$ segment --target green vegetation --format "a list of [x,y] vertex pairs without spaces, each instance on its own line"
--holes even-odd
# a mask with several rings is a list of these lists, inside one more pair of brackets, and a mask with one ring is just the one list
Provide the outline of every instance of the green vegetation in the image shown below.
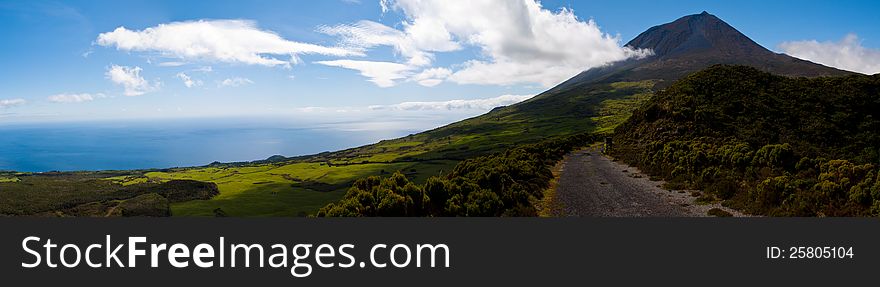
[[327,205],[318,212],[318,216],[536,216],[535,203],[542,198],[553,177],[550,168],[554,165],[566,154],[575,148],[593,142],[592,136],[587,134],[550,139],[537,144],[532,144],[515,147],[503,152],[461,161],[448,175],[429,178],[425,184],[415,184],[399,173],[386,178],[372,176],[356,181],[341,201]]
[[598,115],[590,118],[595,122],[596,128],[596,133],[603,134],[611,134],[616,127],[624,123],[635,110],[649,100],[653,94],[650,91],[654,84],[651,80],[641,82],[620,82],[611,84],[612,88],[625,90],[630,89],[642,90],[633,94],[624,96],[618,99],[608,99],[600,103]]
[[524,144],[534,144],[551,137],[574,135],[593,131],[597,129],[610,130],[616,125],[622,123],[634,108],[649,98],[655,81],[592,84],[560,92],[547,92],[515,105],[497,108],[488,113],[425,132],[361,147],[336,152],[319,154],[309,159],[309,161],[326,161],[332,164],[412,162],[439,160],[459,161],[502,151]]
[[711,208],[707,213],[707,215],[711,216],[720,217],[731,217],[734,216],[730,213],[726,211],[719,208]]
[[152,216],[157,217],[170,216],[169,201],[167,198],[155,193],[147,193],[124,201],[119,204],[117,208],[120,213],[124,216]]
[[[210,198],[218,194],[215,184],[186,180],[177,180],[162,182],[154,182],[124,186],[104,178],[119,175],[113,172],[76,172],[67,173],[21,174],[18,182],[0,182],[0,214],[9,215],[75,216],[110,216],[114,215],[137,216],[151,216],[161,213],[155,210],[145,213],[138,213],[146,209],[132,208],[119,210],[130,210],[123,213],[114,213],[118,206],[144,205],[136,203],[152,198],[153,202],[157,201],[156,196],[163,198],[166,206],[161,214],[167,214],[171,211],[167,208],[168,202],[175,202]],[[142,197],[149,194],[154,194],[149,197]]]
[[675,185],[705,190],[706,195],[722,200],[722,204],[752,213],[779,216],[851,216],[880,215],[880,133],[880,76],[855,76],[810,79],[775,76],[752,68],[735,66],[716,66],[676,82],[635,111],[630,119],[615,130],[613,155]]
[[295,216],[305,214],[313,214],[321,207],[342,197],[346,190],[355,179],[363,177],[389,175],[394,171],[402,171],[414,181],[423,181],[428,177],[450,169],[455,164],[451,160],[413,163],[404,162],[394,163],[330,164],[319,162],[280,163],[238,167],[213,167],[172,170],[164,172],[151,172],[143,175],[151,180],[161,181],[173,179],[189,179],[216,183],[220,191],[219,195],[208,200],[187,201],[172,204],[171,208],[174,216],[215,216],[215,210],[219,208],[228,216]]

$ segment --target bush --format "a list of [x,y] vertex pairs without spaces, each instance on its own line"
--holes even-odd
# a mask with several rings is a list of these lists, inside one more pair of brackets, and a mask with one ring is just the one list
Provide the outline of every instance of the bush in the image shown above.
[[787,143],[783,144],[770,144],[764,146],[756,152],[753,159],[752,166],[759,167],[767,167],[779,169],[785,169],[789,167],[793,164],[794,156],[790,144]]
[[731,217],[734,216],[730,213],[726,211],[719,208],[711,208],[707,213],[708,215],[718,217]]
[[752,201],[758,205],[762,210],[769,210],[777,207],[781,204],[783,199],[790,195],[795,191],[790,182],[790,178],[786,176],[775,177],[766,179],[757,185],[755,189],[751,193]]
[[341,200],[319,209],[318,216],[535,216],[537,212],[532,203],[543,196],[543,191],[548,187],[553,176],[550,168],[566,154],[575,148],[593,142],[594,138],[585,134],[546,140],[540,143],[518,146],[499,153],[466,160],[456,165],[448,175],[441,177],[431,177],[421,186],[409,181],[403,173],[397,172],[388,177],[373,176],[357,180]]
[[725,200],[725,204],[759,214],[795,216],[855,216],[876,214],[875,202],[880,199],[879,169],[880,158],[880,103],[876,97],[880,89],[880,75],[809,79],[778,76],[741,66],[715,66],[680,80],[658,93],[615,130],[613,155],[655,177],[705,191]]
[[149,193],[126,200],[120,203],[116,208],[121,209],[121,215],[128,217],[137,216],[160,217],[166,217],[171,215],[169,205],[169,201],[164,197],[155,193]]

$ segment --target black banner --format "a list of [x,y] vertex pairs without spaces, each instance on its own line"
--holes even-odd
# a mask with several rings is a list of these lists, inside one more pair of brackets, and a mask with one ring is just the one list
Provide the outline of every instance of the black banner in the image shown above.
[[[643,219],[611,218],[369,218],[343,219],[283,218],[251,219],[222,218],[120,219],[94,219],[1,218],[0,273],[5,286],[44,286],[59,284],[82,286],[225,286],[340,286],[347,285],[380,286],[544,286],[560,284],[582,286],[630,286],[638,284],[661,284],[665,286],[726,286],[730,285],[765,286],[772,284],[812,286],[817,285],[847,286],[859,282],[876,282],[876,270],[880,263],[880,220],[852,218],[664,218]],[[245,249],[239,248],[236,267],[231,267],[230,248],[232,244],[261,245],[264,258],[260,259],[256,247],[251,254],[250,267],[243,267]],[[135,246],[145,254],[136,257],[134,267],[128,267],[129,238],[144,238]],[[286,267],[269,267],[270,255],[287,254]],[[178,243],[175,260],[188,262],[188,267],[174,267],[169,261],[169,248]],[[197,248],[202,256],[211,248],[212,256],[203,256],[202,261],[211,261],[212,267],[199,267],[193,259]],[[112,259],[108,268],[105,244],[118,249],[118,261]],[[155,258],[158,267],[152,267],[151,244],[166,245]],[[291,268],[296,256],[303,256],[296,271],[307,276],[293,276]],[[99,267],[90,267],[82,255],[90,245],[95,245],[88,260]],[[65,262],[69,265],[79,260],[77,267],[65,267],[58,256],[65,244]],[[433,255],[430,248],[421,249],[419,266],[415,266],[418,246],[438,247]],[[322,264],[328,268],[319,266],[315,256],[321,244]],[[220,268],[219,249],[224,249],[224,266]],[[279,266],[283,255],[272,258]],[[54,245],[46,252],[47,239]],[[49,268],[47,258],[57,267]]]

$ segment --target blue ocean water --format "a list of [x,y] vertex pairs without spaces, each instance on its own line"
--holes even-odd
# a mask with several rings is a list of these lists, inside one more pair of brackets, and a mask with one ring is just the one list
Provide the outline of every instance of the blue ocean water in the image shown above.
[[413,130],[385,130],[381,131],[351,130],[315,127],[282,120],[179,120],[116,122],[22,124],[14,125],[0,125],[0,170],[10,170],[30,172],[91,170],[114,170],[179,167],[204,165],[215,161],[226,162],[260,160],[273,155],[296,156],[343,149],[373,143],[383,139],[399,137],[414,132]]

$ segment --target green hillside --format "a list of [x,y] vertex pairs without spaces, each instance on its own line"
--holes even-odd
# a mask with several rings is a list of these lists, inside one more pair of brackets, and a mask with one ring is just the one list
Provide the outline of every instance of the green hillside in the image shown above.
[[855,75],[843,77],[806,79],[781,77],[742,66],[715,66],[682,79],[656,95],[615,130],[613,154],[653,175],[663,177],[679,188],[705,189],[708,193],[708,200],[723,200],[724,204],[757,214],[809,216],[856,216],[880,214],[880,133],[880,76]]

